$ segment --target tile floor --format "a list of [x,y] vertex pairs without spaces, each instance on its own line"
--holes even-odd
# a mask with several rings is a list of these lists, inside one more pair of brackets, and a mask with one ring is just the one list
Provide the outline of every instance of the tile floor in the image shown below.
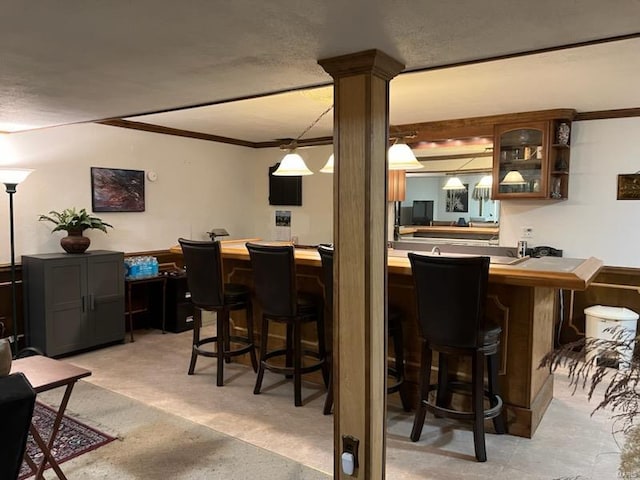
[[[199,357],[195,375],[187,376],[190,351],[191,332],[162,334],[156,330],[136,331],[136,341],[69,357],[65,360],[92,370],[93,374],[87,381],[292,459],[297,462],[329,474],[333,472],[333,416],[322,416],[324,389],[310,384],[304,384],[304,406],[296,408],[293,404],[292,384],[269,372],[265,374],[263,394],[253,395],[254,372],[248,367],[238,364],[225,364],[225,387],[215,387],[215,359]],[[590,416],[595,403],[588,403],[585,392],[579,391],[572,395],[565,376],[557,373],[554,398],[534,438],[528,439],[507,435],[487,435],[488,463],[475,462],[471,430],[450,420],[437,420],[428,415],[420,442],[409,441],[413,415],[393,406],[389,408],[388,421],[386,478],[393,480],[434,479],[549,480],[563,478],[602,480],[616,478],[619,461],[619,447],[612,433],[612,424],[606,412]]]

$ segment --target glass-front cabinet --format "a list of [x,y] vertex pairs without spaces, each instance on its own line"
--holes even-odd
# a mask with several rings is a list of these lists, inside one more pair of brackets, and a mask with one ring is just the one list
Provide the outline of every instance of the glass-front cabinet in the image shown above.
[[494,133],[494,146],[492,199],[516,199],[520,198],[541,199],[566,199],[568,194],[569,162],[569,140],[570,120],[543,120],[539,121],[495,125]]

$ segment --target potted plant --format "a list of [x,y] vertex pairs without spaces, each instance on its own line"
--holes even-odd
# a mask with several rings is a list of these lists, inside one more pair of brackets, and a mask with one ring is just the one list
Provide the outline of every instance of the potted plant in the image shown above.
[[90,215],[84,208],[78,211],[74,208],[68,208],[60,212],[54,211],[50,211],[48,215],[40,215],[39,221],[48,221],[56,225],[51,232],[62,231],[66,231],[68,235],[62,238],[60,242],[63,249],[68,253],[84,253],[90,245],[90,239],[84,236],[83,232],[88,229],[99,229],[107,234],[107,227],[113,228],[113,226],[105,222],[100,218]]

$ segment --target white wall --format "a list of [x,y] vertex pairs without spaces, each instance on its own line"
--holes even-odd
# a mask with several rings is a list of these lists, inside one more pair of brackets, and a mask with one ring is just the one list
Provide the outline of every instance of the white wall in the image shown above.
[[253,170],[255,190],[253,198],[254,232],[256,236],[265,239],[278,239],[275,224],[275,210],[291,210],[291,236],[297,236],[299,244],[313,245],[321,243],[333,243],[333,175],[319,172],[332,152],[332,145],[327,146],[299,149],[298,153],[303,157],[308,167],[315,174],[302,177],[302,206],[270,206],[268,200],[269,193],[268,178],[268,169],[282,159],[284,152],[277,148],[256,150],[251,156],[255,161],[256,166]]
[[[209,238],[205,232],[213,227],[224,227],[235,237],[253,236],[253,176],[247,173],[254,166],[253,149],[173,136],[163,135],[94,124],[83,124],[4,136],[11,152],[3,148],[1,161],[4,166],[31,168],[35,170],[17,189],[14,199],[16,234],[16,260],[20,262],[20,254],[62,252],[59,241],[65,232],[51,233],[52,224],[38,221],[39,214],[71,207],[91,209],[90,167],[94,166],[154,171],[159,175],[156,182],[145,181],[146,212],[95,214],[114,226],[106,235],[98,230],[89,230],[85,234],[92,239],[91,249],[108,249],[129,252],[162,249],[175,245],[179,236],[201,239]],[[0,262],[8,263],[10,258],[8,224],[8,194],[0,195]]]
[[640,267],[640,200],[617,200],[617,175],[638,172],[640,168],[640,118],[618,119],[574,122],[571,137],[571,157],[569,191],[569,200],[557,202],[527,201],[502,201],[500,239],[502,245],[515,246],[520,237],[522,226],[531,226],[534,230],[534,237],[528,241],[532,245],[548,245],[562,249],[566,257],[587,258],[592,256],[602,259],[605,265],[635,267]]

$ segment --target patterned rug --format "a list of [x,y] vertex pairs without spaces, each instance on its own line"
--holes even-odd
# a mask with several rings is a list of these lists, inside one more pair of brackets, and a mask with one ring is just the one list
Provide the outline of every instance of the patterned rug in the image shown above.
[[[52,449],[53,456],[60,464],[66,461],[93,450],[114,440],[114,438],[65,415],[63,419]],[[32,420],[44,440],[48,441],[55,420],[56,412],[48,406],[41,403],[36,402]],[[42,461],[43,454],[29,433],[27,444],[27,452],[37,465]],[[21,467],[18,480],[23,480],[35,474],[25,460]]]

